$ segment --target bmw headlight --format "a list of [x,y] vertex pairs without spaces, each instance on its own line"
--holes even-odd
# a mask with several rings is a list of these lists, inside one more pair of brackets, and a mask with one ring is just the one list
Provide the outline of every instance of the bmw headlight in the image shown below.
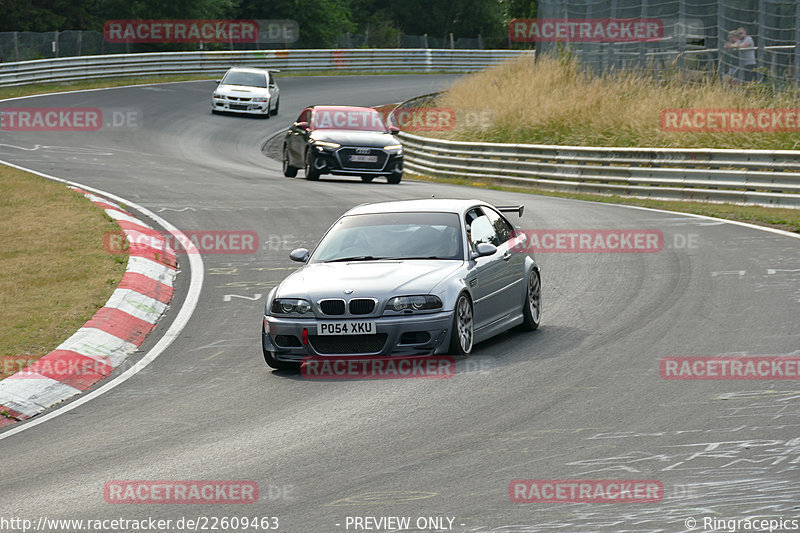
[[301,299],[281,298],[277,298],[273,300],[270,308],[272,313],[278,315],[285,315],[296,314],[303,315],[309,312],[311,308],[310,304],[307,300]]
[[336,149],[340,148],[341,145],[337,143],[322,141],[315,141],[314,144],[317,148],[326,149]]
[[398,312],[409,311],[416,311],[437,309],[441,309],[443,306],[441,299],[433,295],[416,295],[414,296],[400,296],[391,298],[387,304],[387,309]]
[[395,144],[391,145],[388,145],[384,147],[385,150],[389,152],[398,154],[398,155],[402,153],[402,145],[400,144]]

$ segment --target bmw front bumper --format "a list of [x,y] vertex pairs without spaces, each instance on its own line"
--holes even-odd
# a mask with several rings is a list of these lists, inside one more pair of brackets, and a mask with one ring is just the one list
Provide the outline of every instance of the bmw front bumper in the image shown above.
[[439,355],[446,354],[449,348],[450,335],[453,323],[453,311],[406,316],[361,317],[357,320],[375,321],[376,333],[371,335],[317,335],[317,324],[321,322],[331,323],[336,320],[281,318],[270,316],[264,316],[264,332],[262,336],[262,345],[264,350],[272,353],[277,360],[288,362],[299,362],[310,356],[369,356],[392,355],[406,356],[415,355]]

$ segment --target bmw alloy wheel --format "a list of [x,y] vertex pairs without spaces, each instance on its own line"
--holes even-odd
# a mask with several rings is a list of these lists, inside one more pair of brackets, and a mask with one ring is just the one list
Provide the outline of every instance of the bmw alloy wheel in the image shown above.
[[473,333],[474,326],[472,305],[468,296],[463,292],[458,298],[455,308],[453,334],[452,332],[451,350],[457,355],[467,356],[471,353],[473,342]]

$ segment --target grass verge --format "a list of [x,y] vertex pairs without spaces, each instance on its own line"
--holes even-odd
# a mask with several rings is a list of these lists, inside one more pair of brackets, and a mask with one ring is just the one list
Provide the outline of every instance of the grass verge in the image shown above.
[[103,248],[103,237],[106,232],[119,230],[118,225],[99,208],[84,197],[57,183],[5,166],[0,166],[0,314],[0,379],[50,352],[83,325],[107,300],[118,284],[125,270],[128,257],[109,255]]
[[425,181],[463,185],[479,188],[566,198],[598,202],[628,205],[703,215],[723,219],[750,223],[797,233],[800,233],[800,209],[761,207],[686,201],[668,201],[590,194],[569,193],[508,186],[489,182],[480,182],[468,179],[452,179],[413,174],[413,179]]
[[10,98],[40,94],[122,86],[130,85],[184,81],[202,80],[213,79],[209,74],[201,75],[185,75],[142,77],[128,77],[78,81],[35,84],[0,88],[0,99]]
[[460,112],[487,111],[493,119],[480,124],[460,120],[452,130],[433,134],[455,140],[585,146],[704,148],[791,150],[800,149],[800,131],[673,132],[661,128],[661,110],[678,108],[729,109],[778,108],[797,110],[800,106],[800,97],[796,89],[779,91],[767,85],[744,87],[727,86],[712,79],[705,79],[690,83],[676,76],[665,80],[634,72],[615,72],[597,76],[583,72],[577,62],[568,58],[541,58],[535,61],[528,55],[459,79],[438,99],[438,105],[455,109],[457,118]]

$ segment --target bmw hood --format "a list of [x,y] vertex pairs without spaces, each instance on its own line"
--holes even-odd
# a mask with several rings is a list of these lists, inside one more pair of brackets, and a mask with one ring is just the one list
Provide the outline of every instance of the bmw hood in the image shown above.
[[346,262],[338,263],[315,263],[307,265],[289,276],[278,287],[275,297],[286,298],[304,298],[314,301],[324,298],[348,298],[369,297],[383,301],[394,296],[428,294],[440,282],[461,268],[463,261],[444,261],[428,260],[396,261],[384,260],[380,261]]
[[269,90],[266,88],[253,87],[233,85],[219,85],[214,92],[221,95],[248,98],[269,96]]
[[343,146],[373,147],[377,148],[400,143],[389,133],[357,131],[333,130],[315,130],[312,135],[312,139],[317,140],[337,143]]

